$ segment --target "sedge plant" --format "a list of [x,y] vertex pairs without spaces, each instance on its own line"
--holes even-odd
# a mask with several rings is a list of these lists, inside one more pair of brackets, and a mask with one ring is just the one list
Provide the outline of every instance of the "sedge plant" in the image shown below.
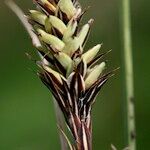
[[[86,24],[82,25],[81,21],[87,9],[83,10],[78,0],[33,0],[33,1],[37,9],[33,10],[29,10],[29,13],[24,17],[22,12],[12,1],[6,2],[11,8],[18,16],[23,23],[26,28],[32,39],[32,42],[36,49],[40,57],[41,58],[35,62],[39,68],[37,74],[40,79],[43,83],[49,89],[53,96],[56,104],[57,105],[56,110],[59,109],[63,115],[65,123],[71,134],[73,140],[70,140],[65,133],[64,129],[62,127],[62,121],[58,122],[59,129],[63,135],[61,145],[62,150],[70,149],[71,150],[92,150],[92,126],[91,111],[94,103],[98,94],[102,87],[114,73],[115,70],[109,72],[104,71],[106,67],[106,63],[101,59],[109,52],[103,53],[99,53],[101,48],[102,44],[98,44],[88,49],[85,48],[86,43],[93,23],[93,19],[90,19]],[[67,149],[65,144],[68,144]],[[115,148],[112,146],[113,150]]]

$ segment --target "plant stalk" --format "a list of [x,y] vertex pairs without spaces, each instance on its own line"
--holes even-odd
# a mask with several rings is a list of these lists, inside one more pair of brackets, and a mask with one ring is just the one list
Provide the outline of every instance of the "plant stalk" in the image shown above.
[[[56,119],[58,125],[61,129],[65,129],[65,123],[63,119],[63,115],[57,103],[57,102],[53,96],[54,107],[55,111]],[[61,147],[61,150],[67,150],[68,149],[68,145],[65,138],[64,137],[59,129],[58,128],[59,132],[59,135]]]
[[91,130],[92,132],[91,126],[89,129],[87,126],[84,122],[80,121],[79,121],[78,117],[77,117],[73,115],[69,116],[71,117],[70,120],[72,120],[70,124],[69,123],[70,128],[73,132],[73,136],[75,137],[76,141],[75,145],[76,149],[77,150],[92,150],[92,134]]
[[134,87],[133,70],[133,64],[132,49],[132,45],[131,28],[131,24],[130,7],[130,0],[122,0],[122,13],[121,11],[122,16],[122,20],[123,36],[124,57],[124,64],[125,74],[126,98],[126,109],[127,127],[127,137],[128,145],[130,150],[136,150],[136,136],[135,122],[134,97]]

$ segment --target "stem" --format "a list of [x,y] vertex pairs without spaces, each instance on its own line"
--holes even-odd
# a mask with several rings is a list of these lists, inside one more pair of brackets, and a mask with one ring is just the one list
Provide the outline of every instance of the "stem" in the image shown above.
[[84,126],[82,126],[80,132],[78,136],[78,140],[76,144],[77,150],[92,150],[92,142],[91,135],[92,137],[91,133],[88,133],[88,131],[86,127]]
[[10,0],[5,0],[6,5],[12,10],[19,19],[23,25],[29,35],[32,40],[32,42],[33,46],[38,47],[36,48],[41,47],[41,44],[38,37],[37,36],[33,31],[34,31],[33,27],[32,27],[30,23],[29,25],[27,18],[26,19],[24,12],[18,7],[19,6],[15,4],[14,1]]
[[69,124],[68,124],[71,130],[72,134],[74,137],[76,142],[75,143],[76,150],[92,150],[92,135],[91,128],[88,127],[86,123],[81,121],[78,116],[71,114],[70,117],[71,117],[70,120]]
[[[62,130],[65,129],[65,124],[63,119],[63,115],[54,97],[53,96],[54,107],[55,111],[56,119],[58,125]],[[62,134],[60,130],[59,131],[59,135],[61,146],[61,150],[67,150],[68,149],[68,145],[66,141],[66,140]]]
[[136,145],[135,128],[135,120],[134,103],[134,89],[133,72],[132,47],[131,29],[130,14],[130,0],[122,0],[122,10],[121,15],[122,13],[123,31],[123,37],[124,55],[124,59],[125,75],[126,93],[126,105],[127,129],[127,137],[128,143],[130,150],[136,150]]

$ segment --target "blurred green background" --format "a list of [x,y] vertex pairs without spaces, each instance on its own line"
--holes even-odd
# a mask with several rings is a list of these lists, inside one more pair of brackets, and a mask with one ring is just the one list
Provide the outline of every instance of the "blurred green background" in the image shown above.
[[[52,99],[50,94],[46,87],[42,84],[34,73],[28,69],[35,70],[35,65],[26,58],[25,52],[29,52],[33,53],[34,49],[32,46],[31,41],[27,34],[15,15],[4,5],[4,1],[0,0],[0,150],[60,150],[59,138],[58,138],[54,112]],[[94,150],[110,150],[110,144],[112,143],[117,146],[119,150],[125,146],[125,137],[124,111],[125,107],[123,102],[124,94],[123,59],[122,53],[123,49],[121,42],[122,35],[120,25],[120,18],[121,0],[81,0],[82,6],[91,6],[85,20],[94,16],[95,21],[87,47],[103,42],[102,52],[113,48],[113,51],[107,56],[108,62],[108,68],[114,68],[120,66],[121,68],[117,75],[112,78],[102,90],[97,99],[93,112],[93,142]],[[149,65],[150,47],[150,22],[149,11],[150,1],[146,0],[132,0],[131,8],[132,22],[133,49],[134,65],[135,93],[136,118],[137,134],[137,150],[149,150],[150,132],[150,95],[149,91],[150,87]],[[21,1],[16,0],[17,3],[26,13],[29,8],[33,8],[32,0]]]

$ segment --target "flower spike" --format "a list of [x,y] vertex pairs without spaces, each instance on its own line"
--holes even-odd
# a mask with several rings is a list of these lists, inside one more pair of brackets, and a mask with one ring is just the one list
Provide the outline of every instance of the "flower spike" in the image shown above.
[[106,63],[100,59],[110,51],[103,53],[98,54],[102,45],[99,44],[91,48],[85,52],[85,44],[88,39],[91,27],[93,23],[93,19],[90,19],[85,25],[81,26],[80,21],[83,16],[84,12],[78,0],[33,0],[36,6],[37,6],[37,10],[30,10],[28,17],[28,26],[32,29],[36,36],[29,32],[32,36],[37,37],[36,42],[37,40],[40,46],[35,46],[37,50],[41,57],[41,60],[35,61],[39,69],[37,74],[46,87],[50,90],[58,104],[64,116],[66,124],[69,129],[74,140],[73,142],[69,141],[69,140],[63,130],[59,127],[71,150],[92,150],[92,128],[91,111],[94,103],[98,94],[102,87],[114,73],[115,70],[107,73],[103,73],[106,67]]

